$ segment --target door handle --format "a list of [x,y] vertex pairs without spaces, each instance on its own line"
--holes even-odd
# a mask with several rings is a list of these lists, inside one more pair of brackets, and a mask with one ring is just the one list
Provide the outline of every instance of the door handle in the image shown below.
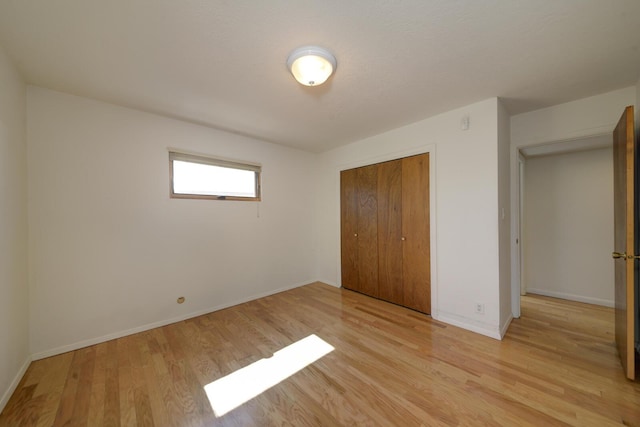
[[612,252],[612,257],[615,259],[621,258],[622,259],[640,259],[640,256],[636,255],[627,255],[626,252],[621,253],[617,252]]

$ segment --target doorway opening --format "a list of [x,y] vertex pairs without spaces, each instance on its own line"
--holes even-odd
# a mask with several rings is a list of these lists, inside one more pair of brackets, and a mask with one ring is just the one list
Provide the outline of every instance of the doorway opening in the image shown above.
[[520,316],[520,297],[528,293],[611,307],[615,306],[612,283],[613,269],[610,259],[610,252],[613,245],[613,207],[612,138],[610,133],[566,141],[559,141],[517,149],[517,169],[515,175],[516,200],[514,204],[514,234],[515,250],[513,256],[514,272],[513,276],[514,314]]

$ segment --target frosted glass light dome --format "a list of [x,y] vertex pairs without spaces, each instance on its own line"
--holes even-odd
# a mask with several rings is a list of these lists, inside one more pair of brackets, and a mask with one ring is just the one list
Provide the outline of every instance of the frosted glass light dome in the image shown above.
[[314,46],[305,46],[294,50],[289,56],[287,60],[287,66],[297,81],[306,86],[316,86],[325,82],[335,70],[337,65],[335,57],[328,50]]

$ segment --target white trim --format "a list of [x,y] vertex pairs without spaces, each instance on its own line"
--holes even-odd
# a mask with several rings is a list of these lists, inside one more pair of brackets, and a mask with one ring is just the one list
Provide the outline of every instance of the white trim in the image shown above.
[[572,132],[561,139],[523,139],[516,142],[512,141],[513,145],[518,148],[531,147],[543,145],[548,145],[562,142],[566,142],[599,136],[611,134],[618,122],[608,124],[589,128],[587,128]]
[[64,353],[126,336],[156,328],[179,322],[188,319],[215,312],[227,308],[296,288],[310,284],[316,281],[305,281],[305,282],[254,295],[225,304],[206,309],[193,312],[169,319],[151,323],[130,329],[109,334],[99,337],[81,341],[36,353],[31,356],[34,361]]
[[573,301],[584,303],[591,304],[613,308],[615,307],[615,301],[606,299],[582,296],[578,295],[561,292],[550,291],[541,289],[536,289],[528,288],[527,291],[528,294],[533,294],[551,297]]
[[32,356],[28,356],[16,375],[6,391],[0,400],[0,413],[3,411],[6,405],[13,394],[17,388],[19,384],[26,372],[32,360]]
[[525,205],[524,196],[524,177],[526,169],[524,156],[519,151],[518,156],[518,202],[518,219],[517,217],[518,225],[517,224],[518,231],[517,258],[518,265],[517,276],[520,286],[519,296],[526,295],[526,282],[523,276],[524,255],[522,239],[523,235],[522,229],[524,222],[524,209]]
[[169,162],[178,161],[201,164],[226,168],[238,169],[243,170],[257,172],[261,172],[262,166],[246,162],[236,161],[232,161],[213,156],[197,155],[185,153],[178,151],[169,151]]
[[506,321],[502,326],[500,329],[500,337],[501,341],[505,336],[511,323],[514,318],[513,315],[509,315],[509,316]]
[[[431,308],[431,317],[434,313],[438,313],[438,287],[437,264],[437,248],[436,187],[436,144],[429,144],[403,150],[387,152],[383,154],[341,164],[335,167],[334,174],[338,177],[336,180],[337,210],[335,213],[338,225],[340,228],[340,180],[339,176],[341,171],[383,162],[421,154],[429,153],[429,161],[430,231]],[[338,232],[336,244],[337,248],[337,287],[341,287],[341,251],[340,232]]]
[[490,324],[473,320],[456,314],[440,311],[437,313],[437,317],[432,316],[435,320],[468,330],[497,340],[502,340],[501,330],[495,325]]
[[338,284],[331,280],[320,279],[316,281],[319,282],[338,288],[339,288],[342,286]]
[[[510,153],[510,189],[511,193],[510,197],[511,211],[511,240],[510,244],[511,260],[511,305],[513,317],[519,318],[521,314],[520,302],[521,286],[521,272],[523,267],[521,263],[520,254],[522,242],[522,228],[520,222],[521,215],[520,208],[520,198],[523,196],[519,193],[521,187],[519,170],[520,160],[520,155],[519,148],[515,146],[511,146]],[[515,242],[518,238],[518,243]]]
[[197,151],[187,150],[180,148],[171,147],[167,147],[169,154],[174,153],[178,155],[193,156],[193,157],[204,158],[212,160],[216,160],[222,162],[243,165],[247,165],[252,166],[256,168],[261,168],[262,166],[261,162],[243,160],[221,156],[216,155]]

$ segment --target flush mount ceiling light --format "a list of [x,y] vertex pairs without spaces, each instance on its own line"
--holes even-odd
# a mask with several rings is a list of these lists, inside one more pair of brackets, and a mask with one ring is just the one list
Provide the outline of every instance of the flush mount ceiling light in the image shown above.
[[316,86],[322,84],[331,76],[337,65],[336,59],[328,50],[315,46],[306,46],[295,49],[290,55],[287,60],[287,66],[297,81],[302,84],[308,86]]

